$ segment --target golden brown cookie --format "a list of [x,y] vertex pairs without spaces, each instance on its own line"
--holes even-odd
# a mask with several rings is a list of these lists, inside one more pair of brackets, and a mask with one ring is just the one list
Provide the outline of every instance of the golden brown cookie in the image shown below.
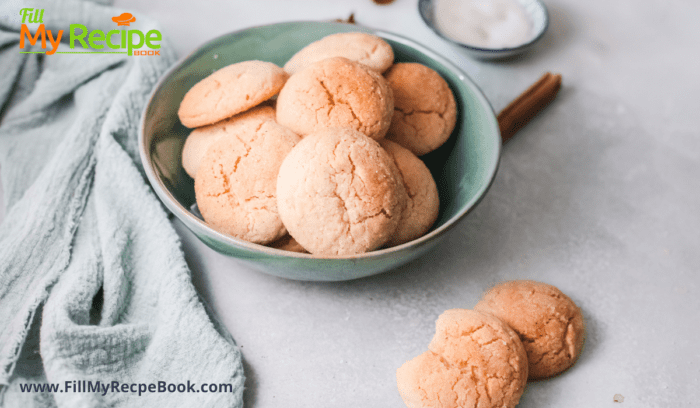
[[360,64],[341,57],[335,57],[315,63],[290,77],[277,98],[277,121],[302,136],[330,127],[347,127],[357,130],[374,139],[382,139],[388,130],[393,112],[393,97],[390,89],[382,76]]
[[402,244],[418,238],[426,233],[431,227],[437,218],[439,211],[439,200],[437,187],[430,171],[424,163],[409,150],[389,140],[383,139],[379,143],[389,154],[393,159],[402,177],[403,183],[408,196],[407,203],[396,231],[387,244],[390,247]]
[[390,156],[373,140],[361,133],[347,128],[331,128],[306,136],[286,157],[280,168],[277,189],[278,206],[280,215],[290,234],[310,253],[321,255],[349,255],[370,251],[384,244],[395,231],[405,204],[406,196],[399,172]]
[[306,46],[298,52],[284,65],[284,69],[291,75],[318,61],[333,57],[343,57],[363,64],[380,74],[387,70],[392,64],[394,59],[393,49],[387,42],[377,36],[359,32],[339,33],[327,36]]
[[251,242],[265,244],[273,241],[285,235],[286,231],[277,211],[276,186],[279,167],[285,157],[300,139],[296,134],[273,121],[267,121],[260,124],[251,123],[242,127],[228,137],[218,138],[207,151],[195,178],[195,191],[197,204],[205,221],[218,231]]
[[454,96],[446,81],[435,71],[428,67],[418,63],[396,63],[384,74],[393,92],[394,98],[394,111],[389,130],[385,137],[407,148],[418,156],[426,154],[440,147],[450,136],[455,126],[457,117],[457,110]]
[[180,120],[184,126],[191,128],[209,125],[249,109],[268,99],[279,92],[289,76],[283,69],[273,63],[253,60],[241,62],[223,67],[194,85],[185,95],[180,105],[178,112]]
[[526,385],[528,370],[526,353],[516,333],[496,317],[489,314],[463,309],[452,309],[443,313],[436,322],[436,332],[429,346],[429,351],[407,362],[397,370],[397,382],[400,393],[408,408],[497,408],[511,408],[517,405]]
[[584,323],[581,311],[571,299],[554,286],[534,281],[521,280],[501,283],[488,291],[475,307],[476,310],[492,313],[508,324],[520,337],[528,354],[530,379],[538,379],[550,377],[560,373],[573,365],[582,350],[585,334]]
[[237,129],[250,123],[255,123],[260,124],[266,121],[270,120],[274,121],[276,116],[274,108],[267,106],[260,105],[249,110],[238,114],[232,117],[210,125],[195,129],[188,136],[183,147],[182,158],[182,164],[185,170],[190,177],[194,178],[200,165],[201,161],[209,147],[217,139],[228,134],[235,133]]

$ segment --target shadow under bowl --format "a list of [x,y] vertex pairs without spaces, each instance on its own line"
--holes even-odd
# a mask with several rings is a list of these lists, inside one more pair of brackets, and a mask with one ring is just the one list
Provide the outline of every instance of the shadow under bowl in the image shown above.
[[[424,254],[441,242],[446,232],[474,208],[488,190],[496,174],[500,156],[501,142],[498,124],[492,107],[477,86],[459,69],[445,59],[411,40],[394,34],[348,24],[324,22],[289,22],[251,28],[221,36],[205,44],[173,66],[157,84],[143,112],[139,134],[139,150],[146,174],[153,189],[164,205],[204,243],[218,252],[234,257],[254,269],[288,279],[315,281],[340,281],[365,277],[395,268]],[[214,230],[199,217],[192,207],[195,203],[194,182],[184,171],[181,164],[181,152],[186,138],[191,131],[180,123],[177,111],[186,92],[195,84],[219,68],[245,60],[265,60],[282,66],[295,53],[309,43],[336,32],[368,32],[382,37],[393,47],[396,62],[419,62],[437,71],[449,84],[455,96],[459,115],[455,129],[446,144],[422,158],[431,171],[439,189],[440,205],[439,218],[427,234],[406,244],[352,256],[321,257],[276,249],[244,241]]]

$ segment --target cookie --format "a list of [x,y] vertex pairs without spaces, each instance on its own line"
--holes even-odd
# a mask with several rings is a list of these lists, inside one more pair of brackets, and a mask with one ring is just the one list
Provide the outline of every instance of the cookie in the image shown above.
[[571,299],[554,286],[539,282],[521,280],[502,283],[489,290],[475,307],[476,310],[492,313],[508,324],[520,337],[528,354],[530,379],[538,379],[550,377],[560,373],[574,364],[583,347],[585,330],[581,311]]
[[353,32],[332,34],[308,45],[295,54],[284,66],[284,70],[291,75],[318,61],[333,57],[343,57],[360,63],[379,73],[383,73],[393,64],[394,56],[392,47],[385,41],[377,36],[365,33]]
[[210,147],[204,157],[195,178],[195,191],[197,204],[205,221],[218,231],[250,242],[264,244],[271,242],[285,235],[286,231],[277,211],[276,186],[279,167],[285,157],[300,139],[296,134],[272,121],[267,121],[260,124],[252,123],[242,127],[228,137],[219,138]]
[[257,105],[278,93],[288,78],[288,74],[281,68],[273,63],[261,61],[244,61],[221,68],[196,84],[186,93],[179,107],[178,114],[180,120],[184,126],[191,128],[212,124],[246,110]]
[[394,161],[402,177],[404,187],[407,193],[407,203],[396,231],[387,243],[388,247],[400,245],[420,237],[431,228],[437,218],[439,211],[439,200],[437,187],[430,171],[424,163],[409,150],[391,141],[385,139],[380,141],[380,145],[387,151]]
[[464,309],[452,309],[443,313],[436,322],[436,332],[429,346],[429,351],[403,364],[397,371],[397,382],[400,393],[406,405],[410,408],[438,407],[443,408],[480,408],[485,407],[512,408],[518,403],[526,385],[528,370],[526,353],[516,333],[500,320],[492,315]]
[[407,148],[418,156],[426,154],[438,148],[448,139],[455,127],[457,116],[457,110],[454,96],[446,81],[435,71],[419,63],[399,63],[392,66],[385,74],[388,83],[393,92],[394,100],[394,109],[391,125],[385,137]]
[[399,172],[391,158],[377,142],[357,131],[347,128],[330,128],[307,136],[292,150],[281,165],[277,185],[277,194],[279,213],[290,234],[310,253],[320,255],[348,255],[366,252],[377,248],[387,242],[396,229],[405,205],[406,196]]
[[302,136],[330,127],[347,127],[357,130],[374,139],[382,139],[388,130],[393,112],[393,97],[390,89],[382,76],[360,64],[341,57],[335,57],[318,62],[291,76],[281,91],[277,99],[277,121]]
[[182,166],[190,177],[194,178],[200,165],[201,161],[211,144],[218,138],[231,133],[235,133],[237,129],[250,123],[255,123],[260,124],[265,121],[270,120],[275,120],[275,111],[272,107],[261,105],[214,124],[195,129],[188,136],[183,147],[182,158]]

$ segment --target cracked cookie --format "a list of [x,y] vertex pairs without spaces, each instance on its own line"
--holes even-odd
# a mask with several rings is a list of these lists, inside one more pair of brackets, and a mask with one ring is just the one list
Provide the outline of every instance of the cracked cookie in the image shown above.
[[207,151],[195,178],[195,194],[199,209],[206,222],[218,231],[250,242],[264,244],[272,242],[285,235],[286,231],[277,210],[276,188],[278,171],[283,160],[300,139],[298,135],[273,121],[267,121],[259,124],[250,123],[237,129],[227,137],[217,139]]
[[512,408],[518,403],[526,385],[528,370],[526,353],[516,333],[504,323],[493,315],[465,309],[452,309],[443,313],[436,322],[436,332],[429,346],[430,350],[403,364],[397,371],[397,382],[399,391],[406,405],[410,408]]
[[407,204],[402,214],[398,228],[387,243],[389,247],[396,246],[420,237],[429,230],[437,218],[439,211],[439,200],[437,187],[430,171],[424,163],[409,150],[389,140],[383,139],[379,143],[393,159],[401,175],[407,195]]
[[520,337],[528,356],[530,379],[538,379],[550,377],[560,373],[574,364],[582,349],[584,341],[584,321],[580,310],[571,299],[554,286],[539,282],[522,280],[501,283],[489,290],[475,307],[476,310],[492,313],[508,324]]
[[391,140],[407,148],[418,156],[426,154],[440,147],[450,136],[456,124],[457,112],[454,96],[446,81],[435,71],[424,65],[417,63],[396,63],[384,74],[393,93],[394,99],[394,112],[386,138]]
[[393,64],[394,56],[392,47],[380,37],[365,33],[354,32],[333,34],[325,37],[308,45],[296,53],[284,66],[284,70],[291,75],[318,61],[333,57],[343,57],[360,63],[379,73],[383,73]]
[[275,109],[269,106],[258,106],[229,118],[221,121],[214,124],[201,127],[194,130],[188,136],[183,147],[182,156],[182,166],[190,177],[195,178],[202,159],[213,142],[220,137],[225,136],[250,123],[255,123],[260,124],[268,120],[275,120]]
[[330,127],[347,127],[361,132],[375,140],[384,137],[389,127],[393,112],[393,98],[391,90],[382,76],[359,63],[340,57],[335,57],[318,62],[291,76],[277,97],[277,121],[302,136]]
[[183,125],[190,128],[198,127],[214,123],[249,109],[272,97],[279,92],[289,75],[281,68],[273,63],[262,61],[245,61],[223,67],[194,85],[185,95],[178,110],[178,115]]
[[390,156],[377,142],[357,131],[347,128],[330,128],[307,136],[299,142],[284,160],[280,168],[277,184],[277,198],[280,217],[290,234],[310,253],[320,255],[348,255],[366,252],[378,248],[388,240],[397,228],[405,204],[406,196],[399,172]]

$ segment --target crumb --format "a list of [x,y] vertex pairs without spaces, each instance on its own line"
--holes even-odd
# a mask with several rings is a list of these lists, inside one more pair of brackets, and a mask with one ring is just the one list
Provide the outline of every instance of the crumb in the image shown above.
[[355,24],[356,22],[355,23],[354,13],[351,13],[349,17],[346,19],[335,19],[334,21],[336,22],[350,24]]
[[615,394],[613,400],[613,401],[617,403],[621,403],[624,402],[624,396],[623,396],[620,394]]

